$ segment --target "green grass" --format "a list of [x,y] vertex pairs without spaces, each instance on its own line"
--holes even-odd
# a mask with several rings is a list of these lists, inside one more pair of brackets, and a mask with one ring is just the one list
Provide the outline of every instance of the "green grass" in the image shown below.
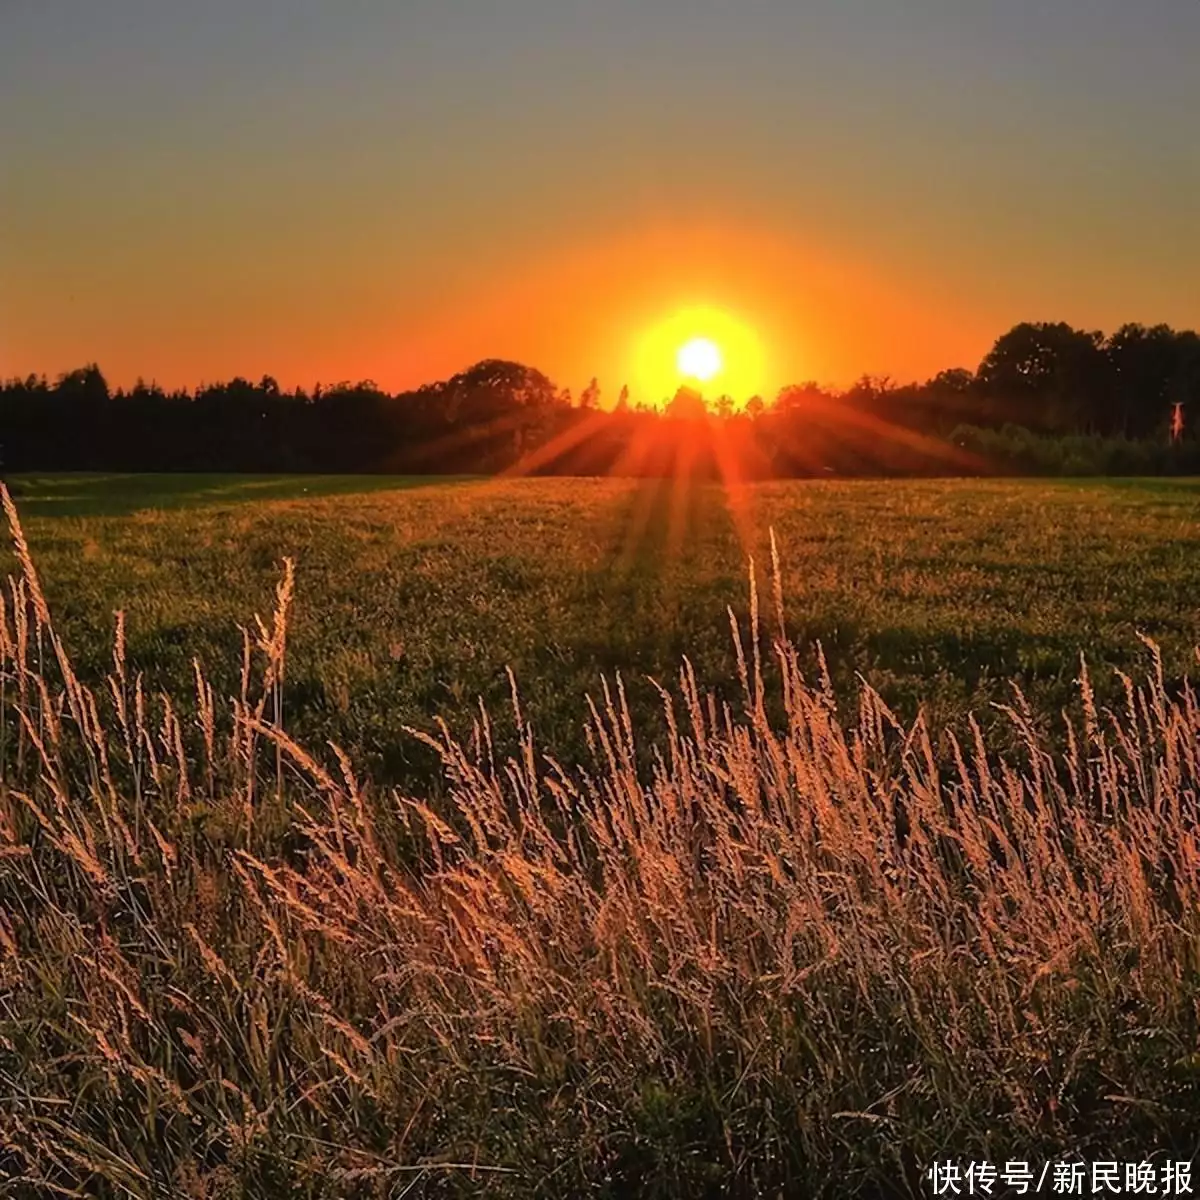
[[794,482],[753,487],[735,505],[753,531],[744,545],[722,488],[695,487],[677,507],[669,485],[597,480],[452,481],[369,477],[61,476],[16,479],[19,505],[50,601],[86,676],[109,663],[114,609],[127,611],[130,661],[161,687],[186,680],[197,655],[222,695],[234,692],[242,623],[270,606],[283,555],[295,559],[298,585],[284,698],[287,726],[303,738],[338,740],[384,779],[427,783],[432,761],[399,732],[405,723],[426,727],[439,714],[462,730],[477,697],[503,708],[511,665],[539,735],[570,759],[582,754],[581,715],[601,673],[624,672],[638,721],[654,725],[659,705],[645,677],[672,678],[685,651],[704,681],[718,686],[734,676],[726,606],[746,617],[746,556],[768,564],[767,530],[773,526],[780,544],[791,634],[802,648],[821,642],[840,694],[850,699],[861,675],[907,718],[922,705],[935,725],[953,724],[1011,698],[1011,680],[1024,686],[1047,727],[1074,698],[1081,652],[1094,663],[1101,697],[1116,695],[1111,666],[1129,670],[1143,659],[1139,631],[1159,641],[1170,677],[1184,673],[1200,640],[1200,485],[1193,481],[1047,482]]
[[[0,633],[0,1194],[236,1198],[754,1196],[927,1196],[921,1173],[932,1161],[1191,1158],[1200,1139],[1200,702],[1180,681],[1197,640],[1195,484],[775,484],[739,496],[610,482],[268,481],[269,500],[241,480],[90,480],[28,483],[22,513],[54,622],[19,540]],[[769,563],[768,528],[779,537],[791,638],[777,636],[772,580],[759,572],[764,688],[757,653],[732,654],[726,604],[747,627],[746,553]],[[535,734],[511,718],[496,743],[420,738],[440,713],[466,732],[476,691],[499,722],[507,696],[506,662],[515,665]],[[1115,697],[1113,666],[1131,667],[1136,690],[1106,713],[1076,679],[1083,650],[1098,696]],[[630,685],[601,698],[583,737],[583,693],[618,668]],[[898,726],[869,688],[851,704],[857,672],[926,725]],[[256,609],[266,617],[245,670],[236,625]],[[647,672],[671,681],[670,720],[655,720]],[[972,707],[1012,700],[980,736],[965,726]],[[110,647],[115,606],[129,612],[128,655]],[[825,644],[840,705],[817,673],[811,638]],[[296,559],[296,595],[276,589],[283,554]],[[1161,663],[1136,638],[1140,630],[1162,644]],[[685,651],[701,679],[676,673]]]

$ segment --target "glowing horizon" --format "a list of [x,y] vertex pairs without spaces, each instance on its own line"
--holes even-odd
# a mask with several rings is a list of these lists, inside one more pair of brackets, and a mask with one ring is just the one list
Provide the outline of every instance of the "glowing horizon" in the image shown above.
[[683,308],[649,328],[639,338],[631,356],[633,376],[630,390],[659,406],[669,401],[681,385],[700,390],[708,399],[729,394],[740,406],[768,385],[766,352],[758,335],[747,321],[713,304]]
[[[215,0],[193,7],[63,0],[59,5],[11,5],[0,41],[0,106],[23,117],[0,128],[0,155],[13,164],[0,222],[0,376],[55,375],[94,360],[117,387],[143,377],[170,388],[269,373],[286,388],[369,378],[393,392],[446,378],[486,357],[517,359],[578,394],[595,375],[610,406],[624,384],[636,400],[657,404],[679,384],[675,345],[653,340],[683,312],[705,311],[733,324],[691,334],[719,345],[726,364],[704,388],[744,399],[810,379],[843,388],[865,373],[918,382],[947,367],[976,367],[996,337],[1021,320],[1057,320],[1111,331],[1128,320],[1200,328],[1200,243],[1191,234],[1200,160],[1184,153],[1200,88],[1186,51],[1200,36],[1195,0],[1150,0],[1153,21],[1122,5],[1084,20],[1022,0],[999,6],[919,0],[915,24],[884,0],[764,1],[750,23],[734,11],[671,0],[590,8],[521,0],[510,6],[367,6],[350,20],[338,7],[273,0]],[[1004,64],[1024,63],[1019,112]]]

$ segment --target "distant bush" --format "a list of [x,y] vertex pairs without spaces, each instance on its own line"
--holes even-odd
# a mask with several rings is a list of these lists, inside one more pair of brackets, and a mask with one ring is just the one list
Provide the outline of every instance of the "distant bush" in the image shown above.
[[1133,439],[1086,434],[1051,435],[1038,433],[1019,425],[1007,424],[997,430],[961,424],[952,432],[950,440],[960,448],[979,456],[994,473],[1048,476],[1147,476],[1200,474],[1200,441],[1188,440],[1175,447],[1164,440]]

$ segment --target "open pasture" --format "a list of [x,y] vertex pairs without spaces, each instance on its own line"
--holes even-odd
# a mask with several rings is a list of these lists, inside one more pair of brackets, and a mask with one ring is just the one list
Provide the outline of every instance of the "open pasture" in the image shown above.
[[[740,493],[605,481],[110,479],[17,480],[31,555],[17,540],[4,623],[0,753],[0,1172],[33,1194],[280,1196],[917,1196],[930,1162],[1084,1158],[1188,1161],[1200,1135],[1198,701],[1181,683],[1197,641],[1195,485],[777,484]],[[734,654],[726,605],[747,637],[749,555],[756,560],[765,687],[751,649]],[[493,744],[426,737],[438,716],[468,734],[478,694],[496,719]],[[1115,667],[1131,668],[1132,700],[1099,713],[1076,682],[1083,652],[1101,705],[1119,697]],[[677,682],[670,728],[647,675],[670,681],[685,652],[697,671]],[[790,638],[778,638],[768,530],[776,531]],[[535,733],[503,722],[511,663]],[[282,556],[295,560],[295,596],[275,610]],[[907,719],[923,709],[930,725],[898,728],[861,677]],[[976,710],[987,742],[947,737]],[[124,651],[111,648],[115,607],[128,614]],[[258,645],[243,679],[240,621]],[[599,691],[619,670],[630,701]],[[832,693],[821,674],[813,640],[825,647]],[[1138,632],[1161,646],[1161,676]],[[584,736],[585,691],[599,708]]]
[[464,732],[480,696],[504,726],[511,666],[539,741],[568,760],[581,753],[585,694],[596,693],[601,674],[623,673],[638,723],[655,728],[660,704],[646,676],[670,682],[686,653],[703,681],[719,687],[737,677],[727,606],[747,625],[749,556],[755,559],[764,612],[771,611],[769,529],[779,544],[789,635],[805,651],[820,642],[839,695],[849,702],[864,678],[907,720],[923,705],[933,727],[960,723],[969,711],[994,726],[991,705],[1010,702],[1017,682],[1048,729],[1075,698],[1081,653],[1088,657],[1101,699],[1120,695],[1111,667],[1133,672],[1148,659],[1138,633],[1159,643],[1171,679],[1188,671],[1200,640],[1200,485],[1191,481],[772,482],[729,494],[720,486],[589,479],[454,480],[375,477],[116,476],[29,477],[15,481],[18,504],[50,604],[85,676],[110,664],[114,610],[126,611],[129,663],[158,687],[186,691],[196,656],[221,695],[234,695],[241,656],[240,626],[269,611],[285,555],[295,560],[296,592],[288,631],[284,721],[297,736],[337,740],[380,776],[399,782],[428,781],[430,764],[400,729],[442,717]]

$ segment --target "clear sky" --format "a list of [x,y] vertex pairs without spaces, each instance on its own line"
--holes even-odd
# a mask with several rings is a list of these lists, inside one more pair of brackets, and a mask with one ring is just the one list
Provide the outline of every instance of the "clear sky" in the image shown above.
[[691,313],[727,350],[732,390],[766,390],[797,380],[843,383],[866,371],[920,379],[947,365],[975,366],[995,336],[1018,320],[1059,319],[1106,331],[1127,320],[1200,327],[1200,1],[1190,0],[368,0],[0,0],[0,374],[55,373],[95,359],[120,384],[142,375],[169,386],[269,372],[286,385],[368,377],[395,388],[446,376],[482,357],[517,357],[577,390],[595,373],[610,396],[624,381],[643,391],[670,384],[655,355]]

